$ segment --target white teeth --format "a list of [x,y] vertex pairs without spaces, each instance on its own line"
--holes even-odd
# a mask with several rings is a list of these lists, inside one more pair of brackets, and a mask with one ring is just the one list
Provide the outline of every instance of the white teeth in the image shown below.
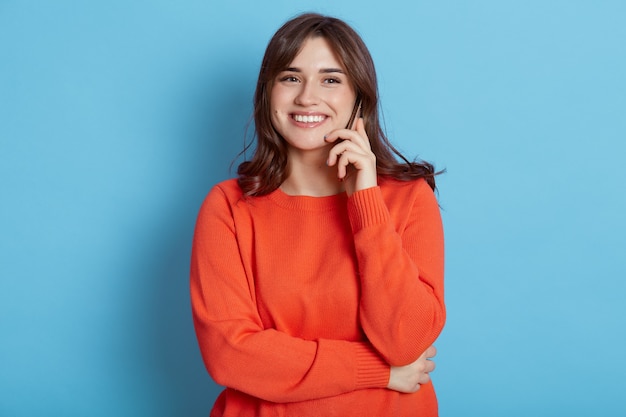
[[325,116],[317,115],[313,116],[295,115],[294,114],[294,118],[297,122],[310,123],[314,123],[323,121],[325,118]]

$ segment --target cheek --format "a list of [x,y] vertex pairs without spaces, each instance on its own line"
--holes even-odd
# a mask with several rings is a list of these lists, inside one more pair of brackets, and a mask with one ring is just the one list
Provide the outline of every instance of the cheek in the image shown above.
[[288,124],[289,114],[285,112],[284,108],[276,107],[270,107],[270,117],[272,125],[276,130],[281,130]]
[[281,85],[277,85],[272,88],[270,96],[270,106],[273,110],[279,108],[285,104],[286,97],[286,93],[282,87],[281,89]]
[[351,98],[343,98],[342,100],[337,102],[336,105],[338,109],[342,109],[340,110],[341,116],[346,119],[344,120],[347,122],[351,115],[353,111],[355,103],[355,99]]
[[279,113],[280,103],[279,95],[277,93],[275,89],[273,89],[270,96],[270,103],[269,109],[271,118],[273,123],[274,123]]
[[270,117],[272,126],[275,130],[280,132],[282,130],[281,126],[285,124],[281,121],[285,118],[281,116],[281,112],[277,109],[274,108],[270,109]]
[[342,112],[346,112],[351,113],[355,104],[356,98],[355,94],[346,93],[336,96],[333,101],[334,106]]

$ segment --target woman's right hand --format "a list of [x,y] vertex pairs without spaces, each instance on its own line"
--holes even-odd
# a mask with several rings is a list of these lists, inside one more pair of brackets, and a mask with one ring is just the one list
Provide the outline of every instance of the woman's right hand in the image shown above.
[[391,369],[389,382],[387,388],[393,390],[404,393],[412,393],[419,390],[421,385],[429,382],[430,378],[429,373],[435,369],[435,363],[429,359],[436,355],[436,347],[430,346],[416,361],[408,365],[398,367],[392,366]]

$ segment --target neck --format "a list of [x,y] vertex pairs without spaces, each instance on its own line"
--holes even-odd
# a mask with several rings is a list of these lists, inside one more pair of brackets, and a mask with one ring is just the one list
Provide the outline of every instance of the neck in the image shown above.
[[326,160],[328,156],[328,149],[323,148],[314,155],[308,152],[306,154],[294,152],[289,153],[288,171],[289,173],[287,179],[282,183],[280,187],[282,191],[289,195],[303,195],[316,197],[320,197],[338,194],[344,191],[343,183],[338,180],[336,167],[327,167]]

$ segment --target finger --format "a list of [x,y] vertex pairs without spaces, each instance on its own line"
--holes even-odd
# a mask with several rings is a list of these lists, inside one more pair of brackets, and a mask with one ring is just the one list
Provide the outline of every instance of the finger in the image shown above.
[[330,132],[324,136],[324,140],[328,143],[332,143],[341,140],[347,140],[354,141],[358,134],[356,130],[341,129],[337,129]]
[[328,143],[332,143],[341,140],[348,141],[355,144],[360,147],[366,150],[371,150],[371,146],[367,135],[365,129],[363,119],[359,118],[356,123],[357,130],[340,129],[329,132],[328,134],[324,136],[324,140]]
[[434,346],[430,346],[424,353],[424,355],[428,358],[432,358],[436,356],[437,352],[437,350],[435,346],[433,345]]
[[363,140],[364,145],[367,150],[371,150],[371,144],[365,128],[365,123],[364,118],[360,117],[359,117],[357,121],[356,130],[359,135]]
[[357,155],[361,150],[355,145],[349,141],[343,141],[334,146],[329,152],[329,156],[327,160],[327,165],[332,166],[335,164],[340,157],[350,151],[353,155]]
[[346,168],[348,164],[343,157],[343,154],[340,154],[337,161],[337,176],[340,180],[341,179],[345,178],[346,174]]
[[430,376],[428,373],[424,373],[420,375],[418,379],[420,385],[426,384],[430,382],[431,380]]
[[367,135],[365,129],[364,119],[362,117],[358,117],[356,121],[356,128],[353,130],[356,130],[361,136],[366,137],[367,137]]
[[355,167],[355,170],[360,170],[366,165],[365,156],[359,152],[348,149],[338,155],[337,163],[338,177],[341,178],[345,178],[349,173],[349,166]]
[[347,150],[343,152],[338,156],[337,165],[337,174],[339,179],[344,179],[349,175],[348,170],[350,165],[354,165],[358,163],[358,160],[355,153]]
[[338,161],[341,155],[346,151],[345,146],[340,146],[343,142],[339,144],[334,146],[329,152],[329,154],[326,162],[328,166],[332,166],[336,164]]
[[431,360],[427,360],[425,366],[425,372],[429,373],[434,371],[436,367],[436,366],[435,362]]

